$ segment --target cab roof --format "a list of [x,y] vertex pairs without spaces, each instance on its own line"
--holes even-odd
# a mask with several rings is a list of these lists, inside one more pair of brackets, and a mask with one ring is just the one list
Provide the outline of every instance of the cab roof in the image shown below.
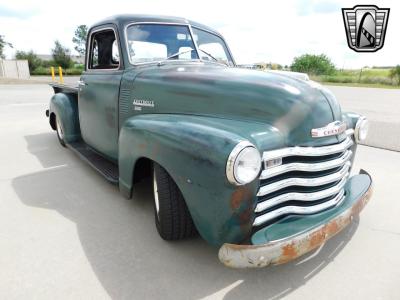
[[98,22],[91,26],[92,28],[95,27],[108,24],[115,24],[118,28],[123,29],[127,24],[140,22],[159,23],[168,23],[189,24],[197,28],[209,31],[213,33],[221,36],[221,34],[212,28],[202,24],[189,20],[185,18],[169,16],[152,15],[138,14],[124,14],[118,15],[111,16]]

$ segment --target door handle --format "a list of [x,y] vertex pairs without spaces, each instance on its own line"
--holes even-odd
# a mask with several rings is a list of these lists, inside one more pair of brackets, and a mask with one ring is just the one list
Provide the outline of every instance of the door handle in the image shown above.
[[88,84],[84,82],[85,81],[80,80],[79,79],[78,84],[80,87],[85,86]]

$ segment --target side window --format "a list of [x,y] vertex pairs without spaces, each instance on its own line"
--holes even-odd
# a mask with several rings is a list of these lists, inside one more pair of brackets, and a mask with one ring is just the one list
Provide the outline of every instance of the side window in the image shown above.
[[88,66],[89,69],[98,69],[96,70],[105,69],[119,69],[120,59],[118,44],[114,31],[111,29],[104,29],[106,30],[96,32],[91,35],[90,48],[90,54]]

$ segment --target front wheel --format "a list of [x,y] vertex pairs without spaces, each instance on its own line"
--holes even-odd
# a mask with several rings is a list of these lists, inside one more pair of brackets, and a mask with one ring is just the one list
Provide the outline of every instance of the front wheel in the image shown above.
[[58,117],[56,115],[56,130],[58,139],[60,143],[63,147],[67,147],[66,146],[64,138],[64,132],[60,121]]
[[153,163],[153,181],[154,203],[155,220],[157,229],[160,236],[165,240],[178,240],[193,236],[197,233],[196,229],[182,194],[173,179],[166,171],[166,170],[156,163]]

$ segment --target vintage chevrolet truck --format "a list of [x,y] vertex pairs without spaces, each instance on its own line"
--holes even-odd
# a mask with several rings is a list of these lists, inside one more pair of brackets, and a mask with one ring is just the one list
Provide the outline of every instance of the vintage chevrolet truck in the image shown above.
[[155,225],[161,237],[166,240],[183,239],[198,233],[208,242],[219,247],[219,258],[225,265],[233,267],[258,267],[288,262],[314,249],[342,230],[358,215],[372,195],[372,179],[365,170],[349,177],[358,143],[366,138],[368,127],[366,118],[354,113],[343,113],[332,92],[313,82],[301,80],[286,75],[237,68],[231,53],[223,37],[211,28],[182,18],[139,15],[121,15],[106,19],[92,26],[88,33],[85,69],[76,87],[52,83],[55,93],[46,112],[51,128],[56,131],[60,143],[72,150],[113,184],[117,184],[124,197],[131,198],[135,183],[147,177],[154,192]]

